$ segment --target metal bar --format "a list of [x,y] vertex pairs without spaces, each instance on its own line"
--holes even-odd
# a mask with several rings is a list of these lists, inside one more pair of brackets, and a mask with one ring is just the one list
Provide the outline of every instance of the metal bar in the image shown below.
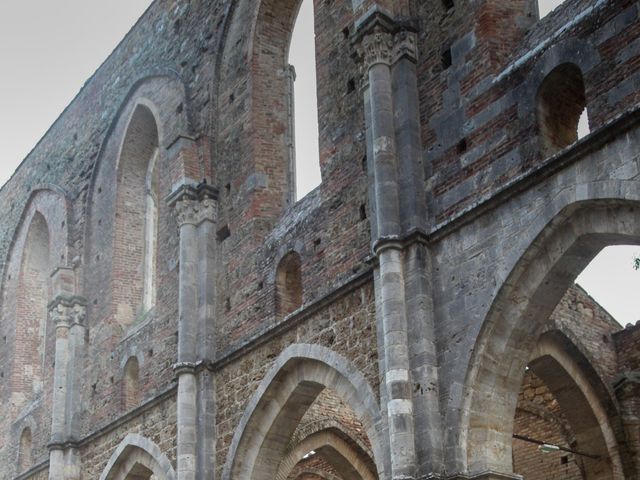
[[577,451],[564,447],[550,443],[520,435],[512,434],[513,438],[527,442],[539,445],[550,445],[558,448],[559,450],[593,459],[598,459],[602,458],[598,455],[595,455]]

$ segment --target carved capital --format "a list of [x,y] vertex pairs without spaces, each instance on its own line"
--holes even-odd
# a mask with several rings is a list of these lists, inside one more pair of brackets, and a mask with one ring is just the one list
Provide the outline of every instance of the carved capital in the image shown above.
[[56,328],[68,328],[74,325],[84,325],[86,318],[86,301],[81,297],[73,297],[59,296],[49,304],[49,315]]
[[406,30],[402,30],[397,33],[394,38],[394,46],[393,59],[394,63],[403,58],[408,58],[411,62],[417,63],[418,56],[417,39],[416,33]]
[[216,222],[218,209],[218,190],[204,183],[196,187],[186,185],[181,187],[168,198],[168,202],[174,209],[179,226],[188,225],[198,225],[205,221]]
[[369,69],[377,64],[382,64],[391,65],[393,58],[394,46],[393,35],[386,32],[376,32],[365,35],[362,40],[361,46],[366,69]]

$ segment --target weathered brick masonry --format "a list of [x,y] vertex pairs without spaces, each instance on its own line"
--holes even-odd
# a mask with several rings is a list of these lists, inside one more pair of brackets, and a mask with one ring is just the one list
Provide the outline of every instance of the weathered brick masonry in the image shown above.
[[[318,480],[377,479],[632,479],[640,477],[639,326],[621,327],[572,281],[604,245],[640,243],[640,5],[633,0],[570,0],[540,21],[535,0],[314,0],[321,185],[302,199],[296,199],[291,138],[291,71],[286,58],[300,0],[156,0],[39,142],[0,193],[0,479]],[[591,133],[578,141],[577,120],[586,108]],[[545,455],[536,441],[568,449]]]

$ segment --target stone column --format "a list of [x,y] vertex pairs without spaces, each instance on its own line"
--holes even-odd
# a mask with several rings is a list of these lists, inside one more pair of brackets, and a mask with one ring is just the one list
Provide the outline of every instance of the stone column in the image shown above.
[[172,194],[167,202],[174,207],[179,227],[180,247],[178,345],[178,359],[174,369],[178,379],[177,416],[177,470],[178,480],[194,480],[198,477],[198,450],[199,440],[197,420],[201,409],[198,400],[198,373],[203,362],[199,358],[199,335],[203,330],[202,324],[203,320],[199,307],[199,297],[202,293],[201,274],[200,262],[205,260],[200,253],[198,232],[203,222],[215,223],[217,211],[217,190],[203,183],[196,187],[186,185],[181,187]]
[[[75,445],[74,426],[77,415],[77,404],[76,379],[80,374],[76,354],[76,347],[75,342],[70,343],[78,326],[84,331],[83,325],[86,314],[86,302],[83,298],[60,295],[49,305],[49,314],[56,330],[54,384],[52,414],[51,440],[49,445],[50,457],[49,480],[70,480],[79,478],[80,472],[79,458],[75,453]],[[84,332],[81,339],[84,343]]]
[[373,184],[377,231],[373,239],[374,252],[378,259],[379,268],[376,277],[379,301],[377,306],[384,352],[383,372],[389,436],[391,471],[392,479],[414,479],[416,474],[416,458],[415,449],[412,388],[409,357],[402,245],[397,240],[401,232],[398,172],[391,70],[394,40],[391,26],[382,18],[374,18],[364,29],[361,43],[370,90],[366,98],[370,105],[369,118],[373,157]]

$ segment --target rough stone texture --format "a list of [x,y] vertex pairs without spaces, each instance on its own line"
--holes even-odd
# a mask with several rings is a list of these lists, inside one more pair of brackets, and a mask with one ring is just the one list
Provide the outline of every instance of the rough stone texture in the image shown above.
[[[72,480],[99,478],[197,478],[256,480],[270,476],[308,415],[343,420],[360,433],[350,439],[369,451],[380,479],[465,478],[514,479],[511,436],[519,421],[516,414],[526,364],[542,379],[561,405],[576,398],[591,428],[578,424],[574,411],[563,411],[577,439],[607,459],[585,469],[584,478],[637,478],[640,474],[639,327],[622,329],[580,289],[569,289],[578,273],[605,244],[640,243],[640,74],[639,5],[633,0],[570,0],[538,22],[534,0],[465,0],[422,2],[407,0],[314,0],[322,184],[303,199],[291,203],[287,48],[299,0],[156,0],[0,190],[0,337],[0,478],[45,478]],[[569,125],[585,100],[592,134],[553,152],[539,94],[542,85],[568,80],[548,91],[571,93],[554,119]],[[64,341],[70,352],[55,363],[55,333],[43,299],[87,307]],[[54,378],[65,391],[63,412],[64,438],[51,443]],[[16,472],[20,438],[27,427],[31,433],[31,470]],[[320,462],[299,471],[302,478],[336,478],[333,472]],[[278,308],[280,287],[288,285],[295,293],[286,308]],[[277,274],[286,258],[296,258],[291,281]],[[127,433],[141,436],[135,445],[127,443]],[[321,395],[329,387],[340,400]],[[138,362],[138,376],[125,368]]]

